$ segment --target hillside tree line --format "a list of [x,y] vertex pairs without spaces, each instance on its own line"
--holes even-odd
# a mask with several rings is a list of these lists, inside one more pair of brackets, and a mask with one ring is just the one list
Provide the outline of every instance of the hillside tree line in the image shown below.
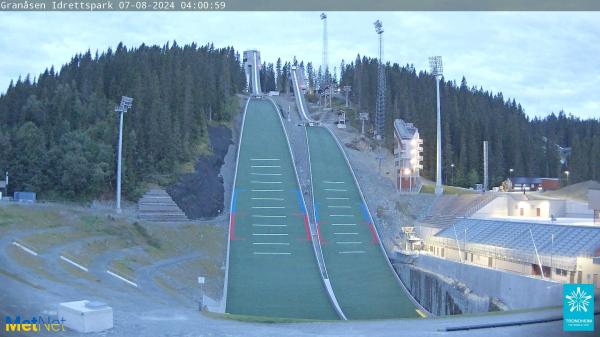
[[217,49],[211,44],[200,46],[193,44],[180,46],[175,42],[161,46],[141,46],[129,49],[120,43],[116,49],[93,55],[90,51],[75,56],[57,72],[53,67],[32,80],[29,76],[10,84],[5,94],[0,95],[0,168],[10,173],[10,191],[28,190],[39,192],[43,198],[88,199],[114,191],[118,116],[114,109],[122,95],[134,97],[133,107],[125,114],[124,143],[124,193],[132,198],[140,194],[142,182],[153,182],[171,176],[207,148],[207,125],[210,121],[227,123],[237,109],[236,95],[245,87],[245,78],[238,53],[232,48]]

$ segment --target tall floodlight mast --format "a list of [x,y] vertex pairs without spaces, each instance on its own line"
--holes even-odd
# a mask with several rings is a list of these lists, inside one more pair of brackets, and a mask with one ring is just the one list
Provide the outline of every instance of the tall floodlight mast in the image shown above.
[[382,140],[384,135],[385,111],[385,70],[383,60],[383,32],[384,32],[381,21],[377,20],[374,24],[377,35],[378,33],[379,45],[378,79],[377,96],[376,102],[375,125],[375,135],[377,140]]
[[116,204],[116,209],[117,213],[121,213],[121,182],[122,160],[122,141],[123,125],[124,113],[132,106],[133,98],[132,98],[123,95],[121,100],[120,105],[115,108],[115,112],[119,113],[120,122],[119,127],[118,149],[117,176]]
[[429,57],[429,61],[432,75],[435,77],[436,81],[437,110],[437,136],[436,165],[436,178],[435,195],[441,195],[443,192],[441,166],[442,168],[441,147],[441,123],[440,100],[439,85],[441,78],[443,74],[443,67],[442,60],[441,56]]
[[327,15],[321,12],[320,17],[323,23],[323,36],[322,65],[323,77],[322,82],[320,86],[322,90],[323,106],[324,110],[332,107],[331,101],[333,93],[333,84],[331,80],[331,75],[328,68],[328,45],[327,22]]
[[320,13],[320,17],[323,23],[323,41],[322,62],[322,69],[324,73],[324,75],[328,73],[328,45],[327,24],[327,15],[324,13]]

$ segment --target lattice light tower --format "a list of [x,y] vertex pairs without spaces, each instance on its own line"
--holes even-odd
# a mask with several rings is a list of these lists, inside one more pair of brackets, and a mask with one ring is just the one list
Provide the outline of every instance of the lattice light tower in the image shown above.
[[327,23],[327,15],[324,13],[320,13],[320,17],[323,23],[323,41],[322,62],[322,66],[324,74],[327,74],[328,70],[328,44]]
[[376,103],[375,124],[375,136],[377,140],[382,140],[384,136],[385,125],[385,69],[383,61],[383,32],[384,32],[381,21],[377,20],[374,24],[377,35],[378,33],[379,45],[379,52],[378,75],[378,82]]
[[322,90],[321,97],[323,101],[323,109],[332,109],[332,103],[331,103],[333,92],[333,84],[331,80],[331,75],[328,68],[328,45],[327,22],[327,15],[321,12],[320,17],[323,23],[323,42],[322,61],[322,65],[323,77],[321,85]]
[[442,172],[441,143],[441,123],[440,100],[439,85],[441,78],[443,74],[443,67],[442,60],[441,56],[429,57],[429,61],[432,75],[435,77],[436,81],[437,110],[437,129],[436,170],[436,179],[435,194],[440,196],[443,192],[442,179]]

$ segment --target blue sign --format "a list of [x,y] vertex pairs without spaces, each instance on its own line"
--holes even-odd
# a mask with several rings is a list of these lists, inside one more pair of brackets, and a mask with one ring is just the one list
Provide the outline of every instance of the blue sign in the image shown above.
[[594,331],[594,293],[593,284],[563,284],[563,331]]

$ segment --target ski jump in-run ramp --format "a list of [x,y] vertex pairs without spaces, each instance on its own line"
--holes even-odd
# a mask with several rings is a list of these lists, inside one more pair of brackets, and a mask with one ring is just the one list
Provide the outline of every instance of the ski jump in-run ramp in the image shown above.
[[338,302],[342,310],[349,319],[370,319],[419,317],[416,306],[392,270],[381,247],[376,229],[352,172],[340,147],[333,135],[324,127],[306,127],[309,146],[314,203],[314,217],[330,280]]
[[308,215],[299,186],[286,135],[276,108],[271,101],[264,99],[249,99],[246,106],[241,132],[234,186],[232,195],[226,285],[226,313],[242,315],[315,319],[338,319],[325,288],[313,250]]
[[[325,127],[317,126],[306,127],[312,185],[313,207],[313,220],[316,226],[325,265],[326,265],[333,292],[342,311],[348,319],[410,318],[426,315],[427,311],[413,299],[393,270],[379,240],[378,233],[357,181],[341,146],[331,131]],[[315,122],[310,115],[298,81],[304,75],[300,68],[293,68],[291,74],[298,110],[303,119],[309,122]]]

